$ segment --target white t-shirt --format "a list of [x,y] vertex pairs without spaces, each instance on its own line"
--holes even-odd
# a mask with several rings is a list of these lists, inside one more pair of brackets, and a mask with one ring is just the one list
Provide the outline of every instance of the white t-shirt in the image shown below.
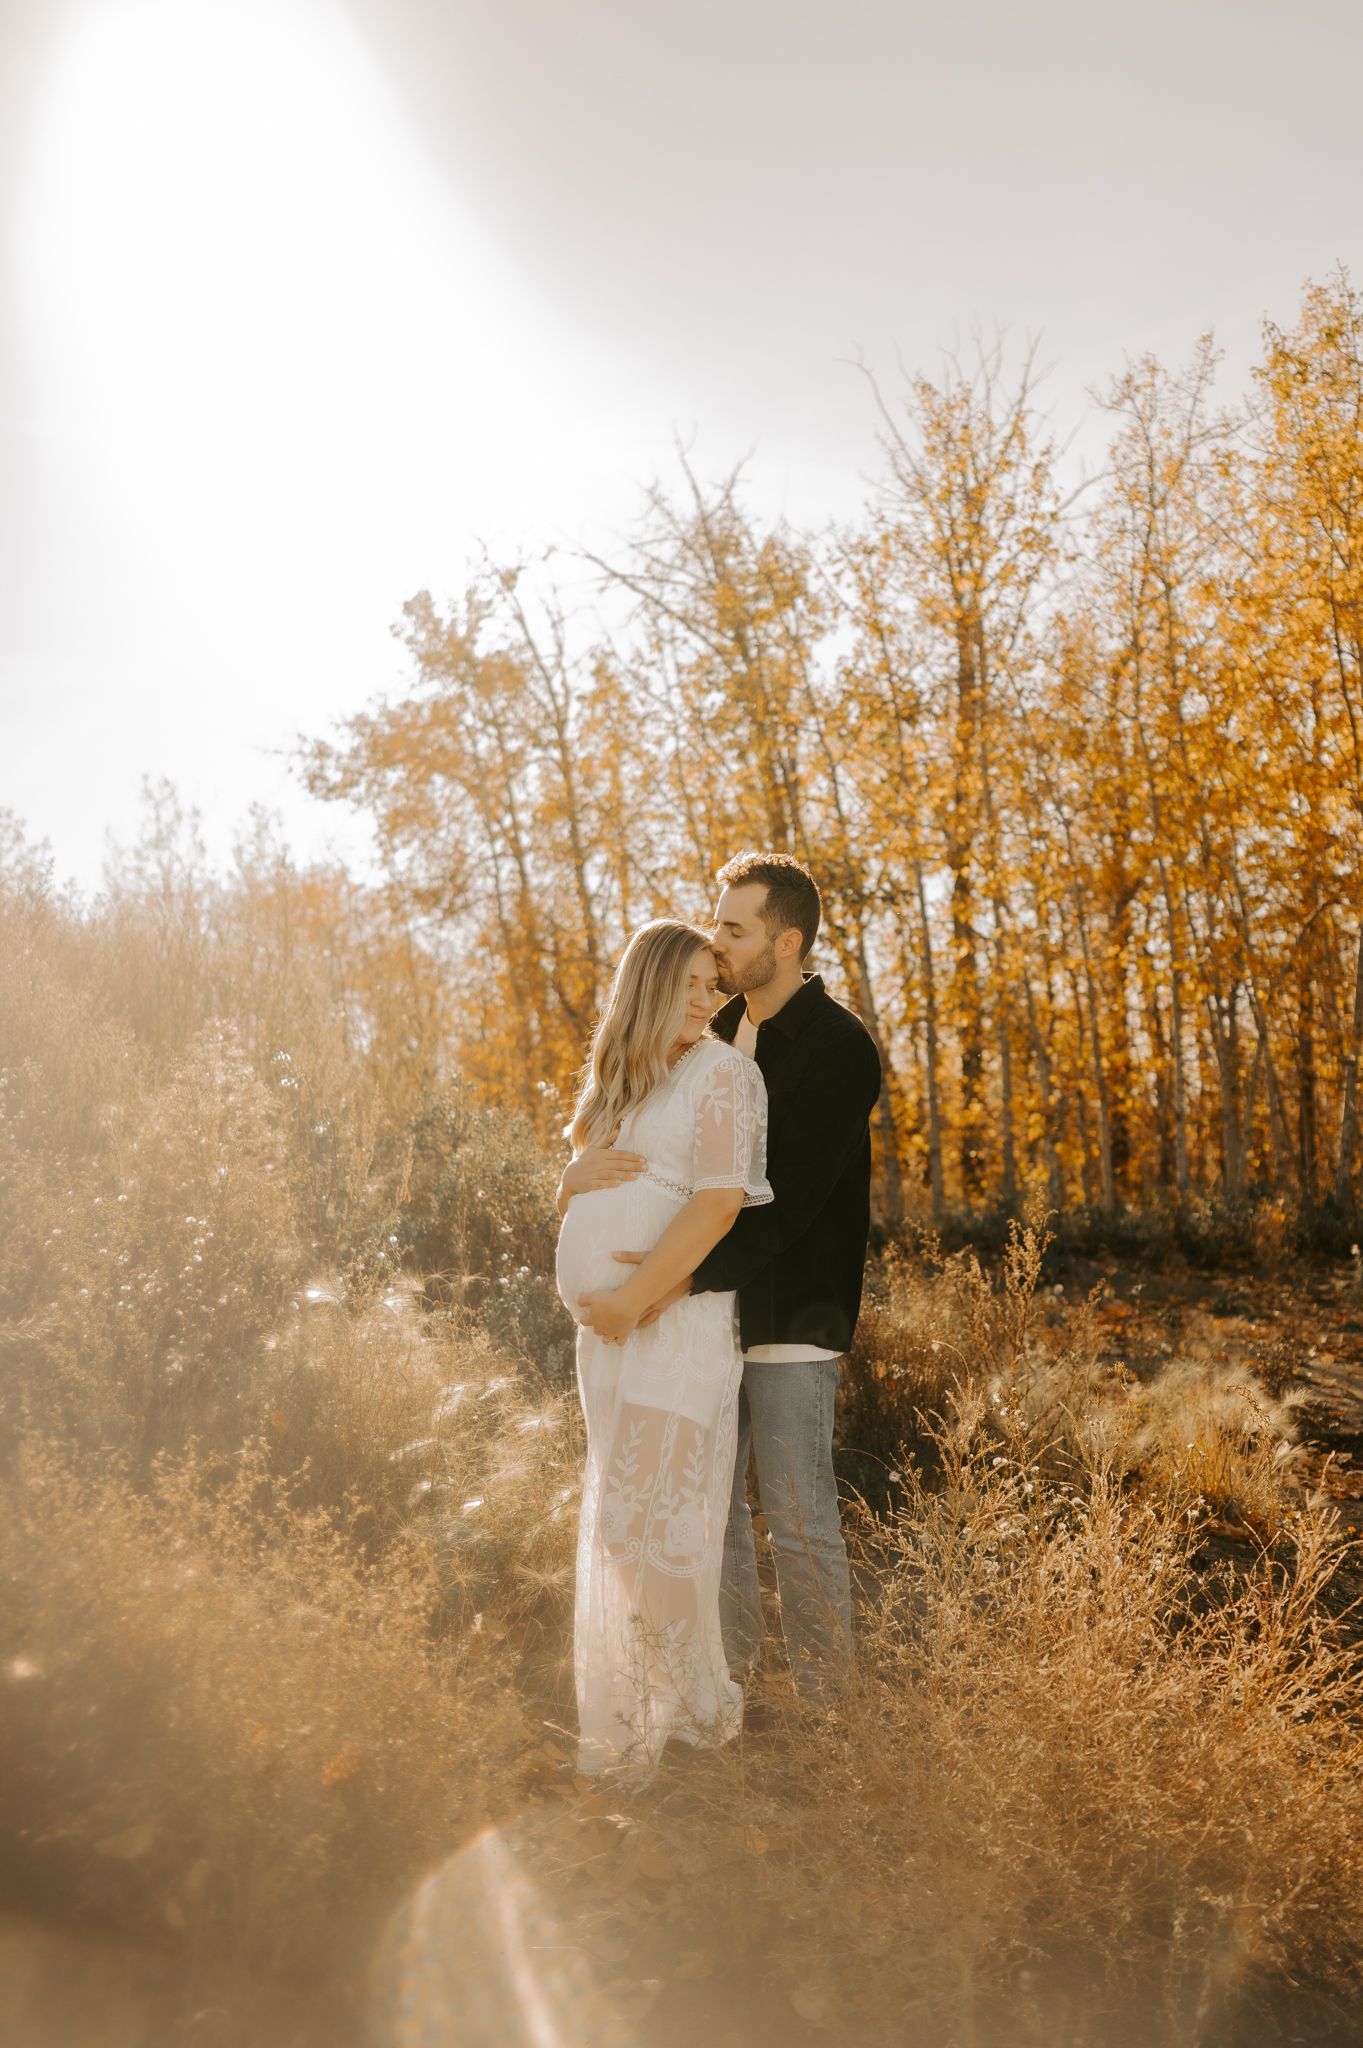
[[[840,1354],[808,1345],[775,1343],[751,1347],[743,1352],[744,1360],[761,1363],[790,1363],[834,1359]],[[750,1058],[755,1058],[755,1052],[758,1026],[751,1018],[746,1008],[737,1028],[733,1042],[736,1048]]]

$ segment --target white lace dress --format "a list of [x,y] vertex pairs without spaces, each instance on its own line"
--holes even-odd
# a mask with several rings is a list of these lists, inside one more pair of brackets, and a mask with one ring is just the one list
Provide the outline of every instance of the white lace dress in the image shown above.
[[[577,1382],[586,1423],[587,1449],[577,1547],[574,1641],[580,1770],[652,1769],[669,1735],[699,1746],[717,1746],[738,1732],[742,1691],[728,1676],[719,1623],[719,1582],[735,1452],[741,1362],[732,1292],[687,1296],[619,1345],[578,1327]],[[647,1157],[649,1169],[632,1183],[572,1197],[561,1225],[557,1259],[558,1292],[572,1314],[584,1291],[620,1285],[630,1270],[613,1259],[615,1250],[649,1251],[694,1190],[743,1187],[745,1206],[773,1200],[766,1176],[766,1089],[755,1062],[720,1041],[704,1037],[682,1057],[663,1084],[624,1120],[617,1144]]]

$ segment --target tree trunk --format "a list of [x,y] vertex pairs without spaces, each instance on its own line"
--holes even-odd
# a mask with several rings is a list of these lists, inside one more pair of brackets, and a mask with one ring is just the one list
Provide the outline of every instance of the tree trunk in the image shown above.
[[[1228,1195],[1234,1198],[1243,1193],[1245,1162],[1249,1147],[1241,1145],[1239,1118],[1239,1073],[1234,1041],[1223,1015],[1224,998],[1216,991],[1208,991],[1206,1005],[1214,1053],[1217,1060],[1223,1177]],[[1230,1007],[1233,1015],[1234,991]]]
[[1016,1206],[1017,1188],[1013,1104],[1012,1052],[1007,1005],[1001,999],[999,1019],[1001,1159],[1001,1199],[1004,1210],[1011,1213]]
[[1118,1207],[1114,1169],[1110,1102],[1099,1025],[1097,989],[1086,919],[1076,890],[1075,907],[1088,1002],[1088,1034],[1095,1086],[1095,1104],[1097,1115],[1101,1206],[1106,1215],[1114,1215]]
[[1360,1062],[1363,1058],[1363,922],[1358,937],[1350,1040],[1343,1064],[1343,1088],[1337,1161],[1334,1186],[1336,1196],[1341,1205],[1347,1207],[1350,1199],[1359,1138],[1358,1087]]
[[1127,1191],[1132,1155],[1131,1104],[1134,1091],[1130,1017],[1130,956],[1132,940],[1131,910],[1133,887],[1126,875],[1119,872],[1115,879],[1107,955],[1112,975],[1111,1001],[1108,1011],[1108,1040],[1105,1061],[1111,1130],[1113,1185]]
[[963,864],[956,869],[951,898],[952,938],[952,1008],[958,1036],[961,1089],[960,1124],[958,1139],[962,1194],[967,1203],[980,1194],[983,1185],[985,1160],[982,1141],[984,1050],[980,983],[973,916],[973,890],[969,867]]
[[954,782],[947,859],[952,872],[952,1009],[959,1047],[961,1089],[959,1151],[962,1194],[967,1205],[980,1194],[984,1180],[985,1161],[982,1137],[985,1056],[981,985],[975,925],[975,869],[979,811],[977,764],[982,707],[975,624],[958,605],[956,699],[956,726],[952,737]]
[[1270,1121],[1270,1133],[1275,1164],[1275,1178],[1280,1189],[1288,1185],[1292,1177],[1286,1113],[1273,1056],[1267,1017],[1257,990],[1245,892],[1232,853],[1231,872],[1236,921],[1244,954],[1246,992],[1258,1036],[1263,1048]]
[[1184,1029],[1183,978],[1179,955],[1175,907],[1166,863],[1161,856],[1157,864],[1169,927],[1171,1008],[1171,1040],[1169,1056],[1172,1085],[1174,1132],[1174,1163],[1176,1190],[1180,1201],[1186,1200],[1189,1189],[1186,1083],[1184,1068]]
[[[1003,1209],[1010,1214],[1015,1209],[1017,1198],[1016,1145],[1014,1127],[1014,1104],[1011,988],[1008,975],[1005,943],[1006,913],[1002,899],[997,893],[993,896],[995,1005],[1000,1074],[1000,1127],[1001,1161],[1000,1198]],[[991,837],[993,820],[991,799],[989,806]]]
[[882,1086],[875,1117],[879,1135],[885,1222],[893,1229],[902,1223],[904,1211],[903,1184],[894,1104],[899,1089],[882,1027],[869,969],[864,931],[858,917],[853,938],[848,939],[830,919],[828,929],[841,958],[844,973],[856,999],[861,1019],[874,1043],[881,1063]]
[[915,861],[915,882],[921,922],[925,1000],[926,1078],[928,1112],[929,1172],[933,1222],[941,1222],[945,1207],[938,1050],[939,1040],[937,998],[930,926],[922,864]]
[[1239,1141],[1242,1164],[1241,1184],[1234,1192],[1240,1192],[1248,1177],[1248,1168],[1252,1155],[1254,1121],[1260,1083],[1264,1070],[1263,1045],[1260,1041],[1256,1046],[1256,1051],[1245,1096]]
[[1021,978],[1026,1000],[1029,1034],[1036,1062],[1042,1109],[1042,1146],[1047,1172],[1050,1206],[1058,1215],[1065,1208],[1065,1186],[1056,1140],[1056,1122],[1051,1067],[1048,1049],[1039,1027],[1031,981],[1024,967]]
[[1307,1209],[1314,1207],[1317,1196],[1317,1140],[1318,1136],[1315,995],[1311,956],[1312,945],[1309,940],[1302,943],[1298,964],[1295,1062],[1298,1093],[1297,1140],[1299,1184]]
[[[1082,1188],[1085,1208],[1091,1211],[1098,1206],[1093,1168],[1093,1154],[1086,1090],[1081,1086],[1073,1090],[1080,1135]],[[1085,1008],[1076,974],[1071,966],[1068,972],[1075,1012],[1077,1033],[1081,1047],[1085,1036]]]

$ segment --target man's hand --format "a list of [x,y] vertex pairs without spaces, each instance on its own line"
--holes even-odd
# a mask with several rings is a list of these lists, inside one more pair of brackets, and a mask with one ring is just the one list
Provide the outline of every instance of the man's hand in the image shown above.
[[647,1165],[647,1158],[636,1153],[616,1151],[615,1144],[618,1127],[608,1140],[588,1147],[564,1168],[559,1191],[564,1203],[574,1195],[614,1187],[637,1178]]
[[640,1310],[629,1284],[625,1283],[620,1288],[592,1290],[582,1296],[578,1301],[579,1318],[584,1327],[591,1329],[605,1342],[620,1343],[632,1333],[640,1321]]
[[[689,1294],[691,1283],[689,1276],[677,1284],[665,1295],[651,1306],[638,1318],[638,1328],[647,1327],[657,1320],[666,1310]],[[631,1252],[617,1252],[612,1255],[618,1261],[636,1266],[641,1263],[646,1254]]]

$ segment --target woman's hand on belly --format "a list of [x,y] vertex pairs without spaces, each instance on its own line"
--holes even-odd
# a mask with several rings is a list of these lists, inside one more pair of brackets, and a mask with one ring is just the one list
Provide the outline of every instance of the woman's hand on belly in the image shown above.
[[605,1342],[622,1343],[637,1327],[645,1307],[631,1281],[617,1288],[592,1290],[580,1296],[578,1305],[580,1321]]

